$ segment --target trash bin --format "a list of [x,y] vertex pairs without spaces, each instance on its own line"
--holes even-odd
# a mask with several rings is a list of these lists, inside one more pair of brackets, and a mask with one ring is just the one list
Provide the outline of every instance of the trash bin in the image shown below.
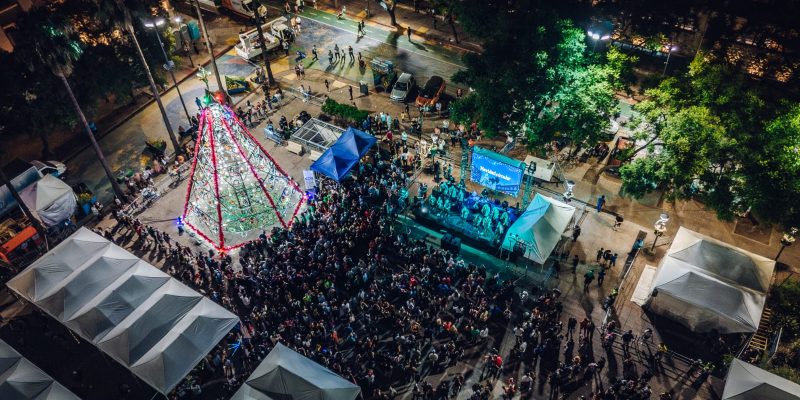
[[365,96],[368,95],[369,91],[368,90],[368,86],[366,82],[364,81],[360,81],[359,84],[360,93]]

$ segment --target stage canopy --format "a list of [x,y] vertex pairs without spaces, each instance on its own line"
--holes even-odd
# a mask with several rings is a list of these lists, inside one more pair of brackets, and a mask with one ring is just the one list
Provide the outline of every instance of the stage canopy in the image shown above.
[[20,196],[24,202],[45,227],[50,227],[64,221],[72,216],[76,208],[77,204],[76,196],[69,185],[57,178],[51,175],[46,175],[20,192]]
[[80,398],[58,383],[32,363],[26,359],[8,344],[0,339],[0,399],[27,400],[80,400]]
[[647,303],[652,311],[670,318],[697,332],[705,332],[715,329],[722,333],[755,332],[759,323],[775,265],[774,261],[732,246],[685,228],[681,227],[676,235],[653,280],[651,296]]
[[338,182],[348,173],[369,150],[377,142],[374,137],[366,133],[351,127],[346,130],[333,145],[322,154],[319,159],[311,165],[311,169],[328,177]]
[[360,394],[360,387],[343,378],[312,360],[301,355],[280,343],[278,343],[240,388],[231,398],[231,400],[266,400],[283,399],[306,400],[353,400]]
[[800,400],[800,385],[740,360],[734,358],[732,362],[725,381],[725,385],[722,397],[722,400]]
[[192,369],[239,321],[235,315],[130,253],[87,229],[82,228],[8,282],[7,286],[26,300],[32,303],[113,358],[155,389],[165,394],[172,390]]
[[511,226],[508,230],[502,245],[504,249],[511,251],[517,243],[525,246],[525,257],[543,265],[558,243],[576,211],[575,207],[537,193],[525,211]]

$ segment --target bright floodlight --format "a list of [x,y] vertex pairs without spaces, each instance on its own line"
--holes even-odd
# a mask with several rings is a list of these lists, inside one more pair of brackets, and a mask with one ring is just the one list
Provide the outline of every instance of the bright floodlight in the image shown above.
[[181,23],[182,21],[182,17],[180,16],[176,16],[172,18],[175,23]]
[[157,26],[162,26],[165,24],[165,20],[163,18],[159,18],[153,21],[148,21],[144,22],[144,26],[147,28],[154,28]]
[[606,40],[610,39],[611,36],[609,35],[605,35],[600,38],[602,40]]

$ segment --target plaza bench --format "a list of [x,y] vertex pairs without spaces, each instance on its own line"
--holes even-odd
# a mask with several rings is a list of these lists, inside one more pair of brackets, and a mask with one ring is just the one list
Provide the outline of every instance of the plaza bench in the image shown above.
[[312,161],[316,161],[321,157],[322,153],[318,151],[314,150],[310,150],[310,154],[309,157]]
[[299,144],[295,142],[289,141],[287,144],[286,149],[289,151],[298,155],[302,155],[303,153],[303,147]]

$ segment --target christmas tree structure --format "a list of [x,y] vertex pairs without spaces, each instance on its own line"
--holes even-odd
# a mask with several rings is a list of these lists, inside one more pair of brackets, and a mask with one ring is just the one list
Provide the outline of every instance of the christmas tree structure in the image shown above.
[[241,246],[257,237],[264,230],[278,224],[287,229],[304,202],[303,193],[293,179],[288,176],[247,130],[230,108],[210,100],[207,106],[202,110],[195,152],[182,220],[189,229],[207,241],[219,251],[227,251]]

